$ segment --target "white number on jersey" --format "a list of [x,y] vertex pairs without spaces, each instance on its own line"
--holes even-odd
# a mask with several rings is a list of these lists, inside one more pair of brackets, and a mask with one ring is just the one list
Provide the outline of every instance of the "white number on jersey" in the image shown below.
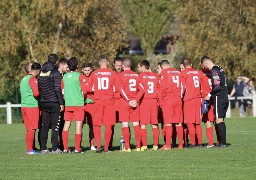
[[149,94],[153,94],[154,92],[154,83],[152,82],[148,82],[148,87],[149,85],[148,90],[148,92]]
[[179,86],[179,76],[172,76],[173,84],[174,82],[177,86],[178,88]]
[[134,79],[129,79],[129,87],[131,92],[135,92],[136,90],[136,80]]
[[198,88],[200,86],[199,81],[199,80],[198,76],[193,76],[194,86],[194,87]]
[[103,78],[98,78],[98,89],[100,90],[104,90],[108,89],[109,85],[109,78],[105,77],[101,77]]

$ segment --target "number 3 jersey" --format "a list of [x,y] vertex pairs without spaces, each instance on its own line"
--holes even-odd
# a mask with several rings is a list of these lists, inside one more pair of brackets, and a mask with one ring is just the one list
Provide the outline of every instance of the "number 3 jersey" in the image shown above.
[[89,87],[93,89],[91,90],[94,91],[94,96],[95,102],[97,102],[103,105],[112,104],[114,103],[114,97],[116,92],[119,92],[119,84],[117,78],[117,76],[115,72],[107,68],[102,68],[95,71],[91,74],[90,79]]
[[201,98],[201,91],[200,76],[199,71],[195,70],[197,69],[189,68],[185,68],[185,69],[181,71],[180,77],[181,83],[182,92],[183,100],[186,101],[197,98]]
[[118,78],[120,82],[121,90],[121,95],[125,101],[126,100],[128,102],[132,100],[139,100],[137,96],[139,88],[139,75],[131,70],[126,70],[119,74],[118,73]]

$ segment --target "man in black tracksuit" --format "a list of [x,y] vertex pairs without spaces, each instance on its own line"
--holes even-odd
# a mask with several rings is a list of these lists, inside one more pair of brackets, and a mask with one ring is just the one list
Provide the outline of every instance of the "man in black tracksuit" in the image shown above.
[[220,137],[220,142],[219,147],[226,147],[226,126],[224,120],[229,104],[228,95],[228,91],[225,72],[224,71],[221,67],[216,65],[211,61],[209,57],[205,56],[204,55],[201,59],[201,65],[206,69],[210,70],[211,71],[211,75],[212,91],[207,95],[206,100],[212,99],[214,107],[214,112],[219,133]]
[[61,151],[58,147],[58,139],[61,113],[64,109],[64,102],[61,90],[61,75],[58,70],[55,64],[59,57],[55,54],[50,54],[48,57],[48,61],[44,63],[42,67],[41,72],[38,77],[38,86],[41,100],[40,101],[40,107],[42,111],[42,117],[40,133],[41,149],[42,154],[49,152],[47,148],[48,132],[51,124],[52,134],[51,138],[52,148],[52,153],[61,153]]

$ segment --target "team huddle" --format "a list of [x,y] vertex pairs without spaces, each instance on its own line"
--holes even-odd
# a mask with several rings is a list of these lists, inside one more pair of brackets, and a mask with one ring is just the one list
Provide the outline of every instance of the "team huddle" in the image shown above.
[[[157,73],[152,72],[149,61],[143,60],[137,64],[138,73],[131,70],[132,64],[131,59],[114,59],[114,71],[109,69],[109,61],[107,56],[102,56],[99,61],[99,69],[93,71],[92,63],[83,63],[82,72],[78,72],[78,61],[75,57],[68,59],[59,59],[58,68],[54,65],[58,59],[57,55],[50,54],[47,61],[41,66],[37,63],[24,67],[28,75],[23,78],[20,85],[22,104],[22,114],[27,131],[26,134],[27,154],[49,153],[47,146],[48,133],[50,126],[52,130],[52,153],[69,153],[69,130],[71,122],[75,122],[75,153],[81,153],[82,131],[84,124],[89,124],[89,134],[90,148],[98,153],[111,151],[114,133],[114,127],[118,122],[122,123],[122,134],[125,145],[121,152],[131,152],[130,138],[132,138],[129,123],[133,124],[136,147],[133,151],[148,151],[148,135],[146,126],[151,124],[153,137],[153,150],[171,150],[176,144],[176,135],[178,139],[178,148],[188,147],[195,148],[203,147],[201,120],[205,124],[208,143],[206,147],[210,148],[214,147],[214,140],[212,122],[215,126],[218,147],[226,147],[226,128],[224,120],[228,106],[228,93],[225,74],[222,68],[216,65],[205,55],[201,60],[202,72],[194,69],[189,58],[184,59],[181,63],[181,71],[170,66],[168,60],[163,60],[158,63]],[[35,150],[34,139],[35,132],[39,125],[39,134],[40,152]],[[159,148],[159,124],[161,124],[161,131],[165,144]],[[104,145],[102,149],[101,141],[101,126],[105,126],[104,135]]]

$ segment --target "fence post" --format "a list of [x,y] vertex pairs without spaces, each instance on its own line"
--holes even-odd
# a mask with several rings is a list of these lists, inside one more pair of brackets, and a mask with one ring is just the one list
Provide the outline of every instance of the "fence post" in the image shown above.
[[256,117],[256,96],[254,93],[252,101],[253,111],[253,117]]
[[12,124],[12,117],[11,104],[10,102],[7,102],[6,106],[7,105],[6,113],[7,111],[7,124]]
[[226,118],[231,118],[231,101],[229,99],[229,103],[228,108],[226,114]]

